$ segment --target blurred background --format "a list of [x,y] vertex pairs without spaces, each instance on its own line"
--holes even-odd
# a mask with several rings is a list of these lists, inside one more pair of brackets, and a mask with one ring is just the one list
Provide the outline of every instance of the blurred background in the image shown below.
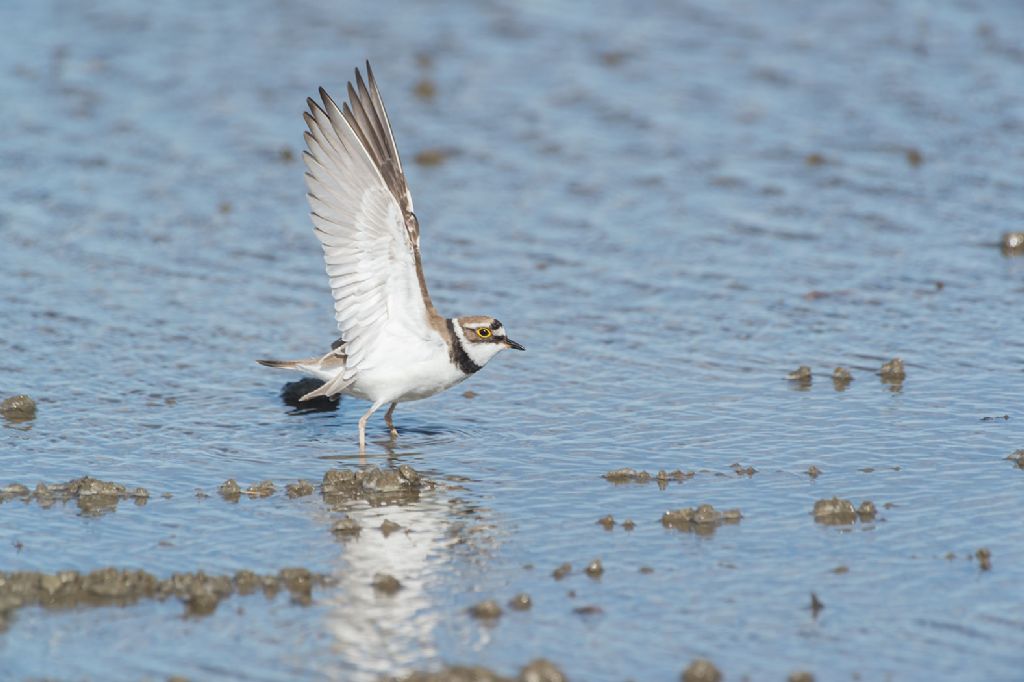
[[[335,577],[306,607],[279,598],[232,597],[206,618],[185,617],[176,600],[92,609],[17,608],[0,634],[0,663],[11,679],[138,679],[371,680],[454,664],[485,665],[506,676],[545,656],[573,680],[675,680],[693,658],[709,658],[730,679],[779,679],[803,669],[820,679],[1018,679],[1022,658],[1023,472],[1004,458],[1024,446],[1021,416],[1024,260],[1000,241],[1024,227],[1024,6],[1011,0],[818,2],[505,2],[426,3],[5,0],[0,6],[0,398],[25,393],[38,405],[34,419],[6,418],[0,431],[0,487],[93,476],[151,490],[150,502],[100,516],[9,500],[0,506],[0,570],[49,572],[107,567],[225,574],[300,566]],[[337,98],[364,59],[373,63],[420,217],[425,274],[441,314],[494,314],[529,351],[497,360],[457,390],[397,410],[398,441],[391,443],[380,418],[370,424],[369,466],[410,465],[442,485],[402,505],[331,507],[318,494],[293,501],[283,494],[284,483],[358,465],[354,425],[365,405],[345,398],[335,410],[297,411],[278,396],[289,377],[255,365],[256,357],[302,357],[324,351],[336,336],[322,257],[307,216],[301,160],[304,100],[322,85]],[[743,521],[701,535],[660,525],[662,511],[705,504],[742,510]],[[814,522],[814,501],[834,497],[876,503],[878,518],[833,526]],[[616,468],[694,472],[684,483],[613,485],[601,476]],[[277,482],[275,496],[229,503],[214,492],[225,479]],[[370,530],[343,542],[329,532],[342,511]],[[488,624],[469,616],[467,607],[494,598],[506,613]],[[394,574],[407,589],[383,596],[369,585],[375,572]],[[519,613],[504,605],[517,592],[530,593],[534,608]],[[893,357],[905,361],[905,379],[878,374]],[[409,531],[385,538],[375,528],[387,517]],[[599,578],[582,572],[594,558],[604,563]],[[562,581],[550,575],[564,561],[574,568]],[[786,379],[801,364],[812,378]],[[832,382],[837,365],[854,380]]]

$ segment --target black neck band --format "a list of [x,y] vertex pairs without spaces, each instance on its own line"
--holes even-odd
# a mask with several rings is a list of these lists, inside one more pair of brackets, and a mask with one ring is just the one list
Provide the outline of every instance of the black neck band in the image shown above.
[[475,363],[466,352],[461,340],[455,328],[453,321],[449,318],[446,322],[452,343],[450,351],[450,356],[453,363],[465,374],[472,374],[480,370],[481,366]]

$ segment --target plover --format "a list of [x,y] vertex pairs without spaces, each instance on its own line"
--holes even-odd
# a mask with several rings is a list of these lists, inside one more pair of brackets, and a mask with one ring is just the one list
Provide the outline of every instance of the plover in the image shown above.
[[372,402],[359,421],[359,446],[364,449],[366,421],[383,405],[391,403],[384,418],[393,438],[398,436],[392,418],[398,403],[426,398],[464,381],[504,349],[526,350],[522,345],[509,339],[501,322],[491,316],[442,317],[435,309],[426,286],[420,258],[420,229],[388,118],[368,61],[365,82],[358,68],[347,89],[349,100],[340,109],[323,88],[318,89],[322,102],[307,98],[309,111],[303,113],[306,124],[305,176],[314,230],[322,246],[334,301],[335,316],[341,336],[324,355],[298,360],[258,360],[263,365],[299,371],[326,381],[323,385],[300,399],[345,394]]

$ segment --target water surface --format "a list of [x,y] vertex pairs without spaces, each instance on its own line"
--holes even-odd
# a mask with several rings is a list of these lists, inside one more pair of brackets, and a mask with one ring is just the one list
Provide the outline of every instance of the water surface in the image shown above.
[[[296,564],[337,577],[308,607],[257,597],[232,597],[205,619],[185,618],[177,601],[74,611],[20,609],[0,637],[0,661],[10,679],[137,679],[370,680],[453,663],[483,664],[509,675],[535,656],[550,658],[573,680],[675,680],[693,657],[711,658],[730,679],[778,679],[803,668],[823,679],[1019,679],[1024,641],[1020,507],[1024,474],[1003,458],[1024,445],[1021,416],[1024,261],[999,254],[999,234],[1022,226],[1024,164],[1024,18],[1018,3],[874,1],[838,6],[809,2],[604,3],[598,13],[565,2],[412,4],[397,12],[369,3],[249,2],[166,4],[14,0],[0,7],[0,77],[6,133],[0,141],[0,389],[36,398],[38,418],[0,429],[1,484],[63,481],[85,474],[151,489],[150,503],[97,517],[14,502],[0,505],[0,569],[50,571],[114,566],[152,571],[271,572]],[[385,467],[407,464],[448,486],[407,505],[349,509],[367,529],[389,518],[410,532],[338,541],[328,530],[338,515],[317,496],[290,501],[279,489],[300,477],[318,482],[328,468],[360,466],[354,434],[365,404],[345,399],[337,411],[296,414],[277,395],[288,377],[254,364],[255,357],[301,357],[324,350],[336,334],[319,249],[306,216],[300,154],[303,100],[321,84],[337,94],[364,58],[372,59],[402,151],[423,232],[423,257],[434,301],[444,314],[495,314],[529,352],[503,355],[457,390],[397,409],[398,441],[390,444],[382,418],[372,421],[366,462]],[[701,504],[742,509],[743,521],[701,536],[661,527],[662,511]],[[835,496],[878,504],[877,520],[843,527],[814,524],[814,500]],[[601,474],[623,466],[697,472],[685,483],[612,486]],[[526,591],[535,605],[485,626],[466,615],[467,606]],[[214,491],[228,477],[279,484],[271,498],[226,503]],[[376,572],[394,573],[407,587],[393,597],[376,596],[369,583]],[[878,367],[899,355],[908,373],[899,387],[879,381]],[[850,368],[855,381],[839,392],[828,377],[837,364]],[[816,373],[809,388],[784,378],[801,363]],[[605,514],[637,522],[632,532],[595,524]],[[991,571],[968,559],[982,546],[992,552]],[[599,580],[581,571],[595,557],[604,563]],[[560,582],[550,572],[565,561],[575,570]],[[815,617],[808,605],[813,591],[826,606]],[[733,473],[733,462],[758,469],[752,477]]]

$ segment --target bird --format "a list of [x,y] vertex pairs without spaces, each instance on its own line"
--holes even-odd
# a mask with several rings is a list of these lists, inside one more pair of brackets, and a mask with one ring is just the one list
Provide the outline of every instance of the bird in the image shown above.
[[307,194],[314,231],[322,247],[340,336],[323,355],[296,360],[257,360],[262,365],[293,370],[325,381],[321,386],[299,398],[352,396],[372,403],[358,422],[360,452],[365,448],[367,420],[379,409],[389,403],[384,419],[393,440],[399,435],[392,419],[398,403],[424,399],[455,386],[478,371],[504,349],[526,350],[523,345],[510,339],[501,321],[489,315],[443,317],[437,312],[426,286],[420,254],[420,228],[389,120],[372,69],[366,61],[366,80],[356,67],[354,81],[347,84],[348,101],[339,106],[321,86],[318,101],[307,97],[304,162]]

